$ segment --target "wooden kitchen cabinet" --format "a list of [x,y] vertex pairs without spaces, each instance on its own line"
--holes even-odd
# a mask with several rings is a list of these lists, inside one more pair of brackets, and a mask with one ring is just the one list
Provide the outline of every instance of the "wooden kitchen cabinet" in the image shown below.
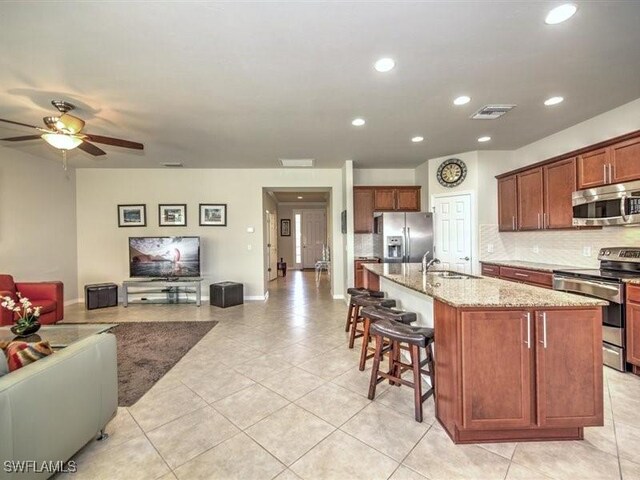
[[420,211],[420,187],[375,187],[374,192],[374,211]]
[[494,265],[483,263],[481,263],[481,275],[484,276],[494,277],[499,278],[500,274],[500,268],[498,265]]
[[374,225],[374,220],[373,216],[374,210],[374,190],[370,188],[354,187],[354,233],[373,233]]
[[572,193],[577,190],[577,175],[576,158],[571,158],[566,160],[556,162],[543,166],[544,190],[544,199],[543,228],[550,229],[572,228],[573,224]]
[[553,280],[553,274],[536,270],[521,268],[517,268],[504,266],[500,266],[500,278],[502,279],[514,281],[540,287],[552,288]]
[[516,175],[498,179],[498,201],[499,223],[499,231],[515,231],[517,227],[517,212],[518,208],[517,189],[517,184]]
[[480,308],[457,308],[436,300],[434,307],[436,338],[436,416],[455,443],[472,443],[492,441],[511,442],[527,440],[582,439],[584,426],[603,425],[602,336],[602,307],[538,309]]
[[[544,427],[566,428],[603,425],[602,341],[602,318],[600,309],[587,309],[583,310],[551,310],[537,311],[535,319],[536,359],[537,425]],[[571,338],[571,342],[566,342],[566,338]]]
[[588,152],[578,156],[577,164],[578,178],[578,189],[586,189],[604,185],[608,183],[610,156],[610,149],[607,147]]
[[374,233],[374,211],[420,212],[421,200],[420,194],[421,187],[417,186],[392,186],[388,187],[368,186],[354,186],[354,233]]
[[640,374],[640,286],[631,285],[627,285],[626,322],[626,360],[634,366],[634,373]]
[[610,183],[626,182],[640,179],[640,138],[637,138],[616,144],[611,147],[611,174]]
[[544,194],[543,168],[536,168],[517,174],[517,220],[518,230],[535,230],[544,228],[542,224],[544,209]]
[[[533,364],[531,326],[531,320],[526,318],[529,312],[517,310],[505,310],[503,311],[479,311],[463,312],[461,316],[462,354],[462,364],[467,366],[462,371],[463,425],[469,429],[496,429],[520,427],[526,427],[532,424],[532,380]],[[500,376],[488,373],[499,372]]]
[[364,264],[369,263],[380,263],[380,259],[356,259],[354,262],[354,283],[355,288],[365,288],[365,273]]

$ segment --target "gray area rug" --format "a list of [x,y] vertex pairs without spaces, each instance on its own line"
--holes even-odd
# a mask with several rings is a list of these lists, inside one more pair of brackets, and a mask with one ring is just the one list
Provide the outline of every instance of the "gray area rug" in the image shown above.
[[219,322],[213,321],[203,321],[201,322],[134,322],[120,324],[112,330],[117,339],[118,387],[118,406],[131,406],[141,397],[179,361],[195,344]]

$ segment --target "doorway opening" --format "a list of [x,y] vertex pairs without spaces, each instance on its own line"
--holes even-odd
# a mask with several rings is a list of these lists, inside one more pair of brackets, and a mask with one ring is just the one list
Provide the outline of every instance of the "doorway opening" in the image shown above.
[[473,223],[473,195],[469,192],[462,192],[458,194],[446,194],[432,195],[431,204],[434,217],[434,245],[435,255],[441,262],[442,268],[469,274],[473,273],[474,267],[475,235],[472,227]]
[[317,279],[316,287],[331,292],[331,257],[332,247],[331,242],[332,234],[330,218],[331,192],[329,188],[320,189],[286,188],[264,189],[265,226],[265,285],[267,290],[281,288],[288,280],[292,281],[292,273],[299,271],[317,272],[317,276],[305,274],[304,278]]

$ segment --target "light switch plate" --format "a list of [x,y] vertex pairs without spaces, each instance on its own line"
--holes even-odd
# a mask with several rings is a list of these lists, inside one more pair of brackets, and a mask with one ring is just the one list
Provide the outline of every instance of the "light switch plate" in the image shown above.
[[589,246],[583,246],[583,256],[588,257],[592,256],[591,255],[591,247]]
[[532,248],[533,253],[539,253],[539,247],[538,245],[534,245]]
[[487,244],[487,252],[489,253],[493,253],[494,251],[494,246],[491,242],[490,244]]

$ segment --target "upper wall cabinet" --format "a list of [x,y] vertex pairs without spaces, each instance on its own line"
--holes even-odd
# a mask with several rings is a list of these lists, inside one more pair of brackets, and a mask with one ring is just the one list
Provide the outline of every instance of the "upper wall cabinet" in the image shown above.
[[573,226],[572,203],[572,193],[577,190],[576,173],[576,158],[571,158],[566,160],[558,161],[543,167],[544,190],[544,202],[543,227],[547,229],[555,229],[570,228]]
[[498,179],[498,200],[499,222],[499,231],[515,231],[517,228],[517,210],[518,206],[517,193],[517,184],[516,175]]
[[640,180],[640,138],[633,138],[628,140],[582,154],[578,158],[578,189],[584,189],[623,182]]
[[407,212],[420,211],[420,186],[392,186],[388,187],[362,186],[356,186],[354,189],[354,229],[355,233],[373,233],[374,229],[373,214],[376,211],[402,211]]
[[420,211],[420,187],[376,187],[374,190],[374,211]]
[[519,230],[534,230],[543,228],[544,200],[543,191],[544,185],[542,168],[536,168],[521,173],[517,175],[518,208],[517,212],[517,224]]

